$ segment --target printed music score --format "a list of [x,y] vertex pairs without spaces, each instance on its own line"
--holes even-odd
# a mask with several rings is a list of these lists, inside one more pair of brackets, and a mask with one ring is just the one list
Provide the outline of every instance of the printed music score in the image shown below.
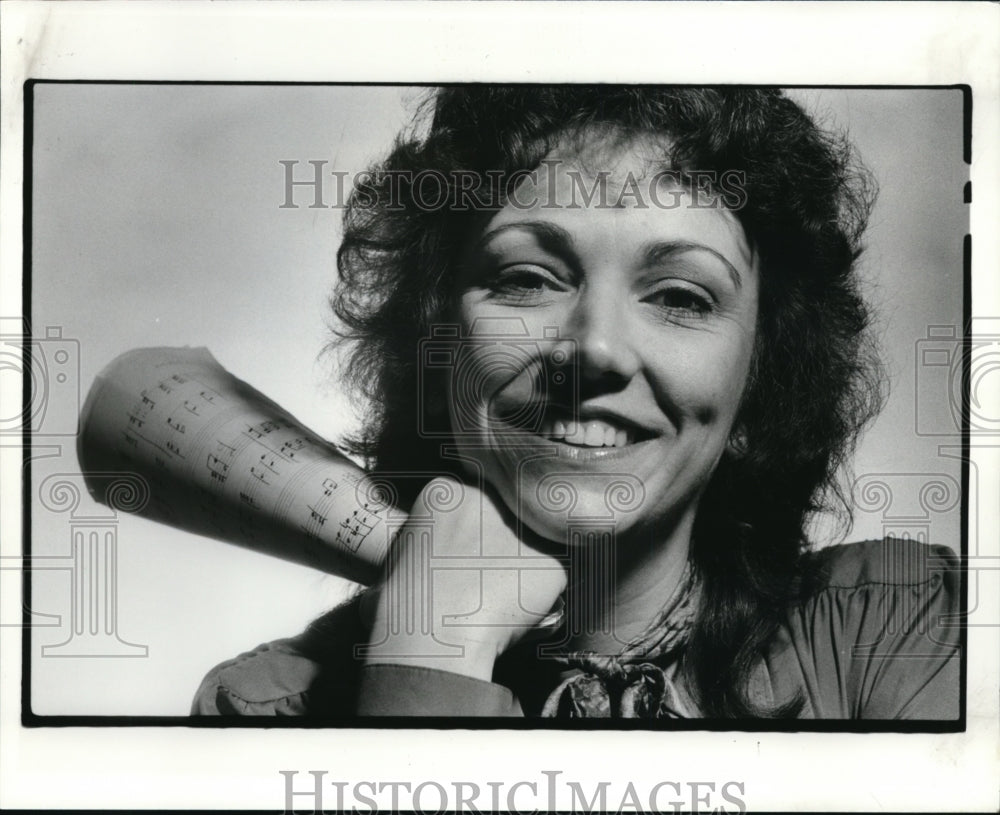
[[330,444],[298,423],[290,414],[221,367],[206,349],[140,349],[121,356],[99,375],[85,406],[79,447],[84,469],[127,470],[144,475],[156,492],[144,513],[196,532],[242,544],[368,582],[383,562],[388,546],[387,506],[362,497],[364,472]]

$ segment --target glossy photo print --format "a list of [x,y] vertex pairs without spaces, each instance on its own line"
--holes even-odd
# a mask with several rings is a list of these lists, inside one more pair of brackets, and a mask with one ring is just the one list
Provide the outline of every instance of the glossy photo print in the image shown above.
[[970,336],[970,88],[488,84],[398,85],[38,82],[28,85],[26,312],[4,334],[28,332],[24,422],[27,585],[22,718],[33,726],[143,724],[224,727],[810,730],[953,732],[964,728],[964,518],[976,477],[965,452],[970,436],[995,432],[997,416],[975,398],[994,335]]
[[997,11],[991,4],[687,3],[47,3],[13,0],[0,7],[0,810],[64,811],[497,812],[997,811],[998,714],[998,290]]

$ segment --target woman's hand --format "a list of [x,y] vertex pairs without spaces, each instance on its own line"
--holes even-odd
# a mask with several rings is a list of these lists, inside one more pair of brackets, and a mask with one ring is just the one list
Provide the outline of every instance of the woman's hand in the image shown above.
[[364,655],[368,664],[387,663],[434,668],[490,681],[495,659],[539,624],[552,609],[568,583],[564,566],[549,551],[553,545],[523,530],[519,539],[516,519],[497,496],[453,479],[439,478],[428,483],[417,498],[409,518],[396,537],[389,557],[386,578],[372,594],[375,607],[371,639]]

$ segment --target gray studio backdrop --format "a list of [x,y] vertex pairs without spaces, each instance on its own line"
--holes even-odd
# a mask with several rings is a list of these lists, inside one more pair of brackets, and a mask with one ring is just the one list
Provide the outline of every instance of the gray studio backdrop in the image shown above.
[[[295,193],[299,208],[283,208],[285,161],[299,161],[296,172],[303,178],[312,160],[325,160],[327,169],[358,171],[383,154],[423,93],[410,88],[43,84],[35,87],[32,207],[32,328],[48,371],[31,398],[47,402],[33,455],[31,649],[32,710],[38,714],[185,715],[199,680],[214,664],[269,639],[296,634],[318,613],[346,596],[350,586],[334,577],[98,507],[84,492],[72,506],[39,495],[43,481],[59,473],[80,483],[72,433],[77,410],[96,373],[117,354],[139,346],[206,345],[224,366],[277,401],[322,435],[335,438],[355,420],[337,391],[331,361],[320,357],[329,321],[326,298],[334,281],[340,211],[311,208],[308,191]],[[893,381],[892,397],[882,417],[865,438],[854,466],[861,506],[849,540],[904,533],[959,548],[959,440],[948,383],[961,331],[962,240],[969,222],[962,191],[968,176],[962,157],[962,96],[959,90],[849,90],[796,90],[791,93],[829,125],[847,129],[882,186],[863,263],[871,295],[881,310],[881,330]],[[70,556],[72,528],[93,517],[117,552],[101,608],[81,604],[79,563]],[[8,338],[20,330],[17,315],[3,315]],[[73,642],[102,640],[86,657]],[[820,521],[816,536],[827,544],[830,525]]]

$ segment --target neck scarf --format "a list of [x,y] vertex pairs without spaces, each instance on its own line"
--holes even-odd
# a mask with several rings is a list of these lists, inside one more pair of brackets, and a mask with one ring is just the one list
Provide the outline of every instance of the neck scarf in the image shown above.
[[580,671],[562,682],[548,697],[542,708],[542,716],[577,718],[599,717],[644,718],[686,718],[695,715],[684,702],[676,687],[680,654],[687,642],[699,605],[701,584],[689,563],[679,584],[651,625],[631,641],[615,656],[604,656],[587,652],[572,652],[560,658],[560,662]]

